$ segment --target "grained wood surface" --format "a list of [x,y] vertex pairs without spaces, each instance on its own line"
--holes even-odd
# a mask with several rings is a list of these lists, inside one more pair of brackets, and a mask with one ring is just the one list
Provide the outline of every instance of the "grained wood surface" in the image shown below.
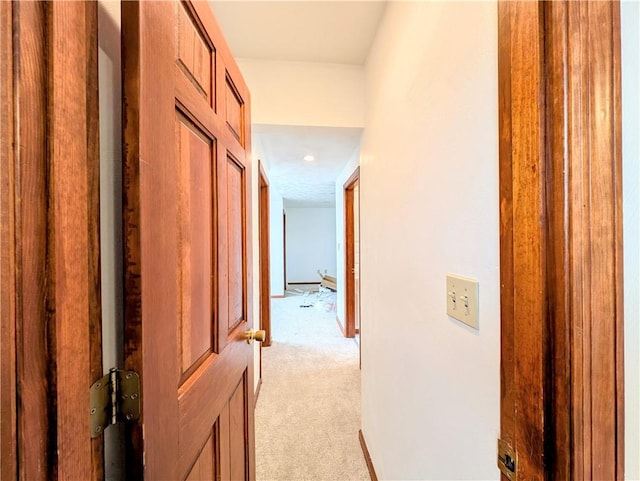
[[[91,338],[90,334],[99,335],[99,318],[89,318],[99,312],[97,259],[99,255],[96,228],[98,204],[97,179],[99,167],[97,153],[97,96],[95,90],[97,83],[97,61],[93,57],[97,51],[97,36],[93,32],[97,25],[95,2],[48,4],[50,72],[48,144],[49,167],[49,232],[51,245],[48,250],[50,274],[51,307],[55,312],[55,328],[51,341],[55,347],[55,399],[57,430],[56,456],[58,476],[64,479],[88,479],[101,473],[101,462],[94,458],[94,445],[88,438],[89,418],[77,414],[88,411],[89,395],[87,388],[97,370],[92,364],[92,345],[100,344],[100,339]],[[93,362],[99,360],[94,351]]]
[[[87,201],[88,217],[87,221],[88,237],[87,242],[88,256],[88,289],[87,293],[89,306],[89,377],[91,383],[101,377],[103,372],[102,354],[102,323],[101,278],[100,219],[100,129],[98,80],[98,4],[89,4],[85,9],[86,92],[85,121],[87,128],[86,142],[87,146]],[[104,441],[102,436],[91,440],[92,450],[92,479],[104,479]]]
[[[570,293],[568,289],[569,241],[565,234],[568,229],[569,220],[565,209],[551,209],[548,214],[549,224],[549,247],[547,259],[548,273],[548,289],[549,307],[554,314],[550,324],[550,372],[548,387],[551,393],[551,403],[547,410],[554,413],[548,425],[551,452],[554,456],[549,461],[549,473],[552,479],[571,479],[571,413],[568,408],[571,394],[570,331],[567,327],[571,312]],[[562,131],[552,128],[552,124],[563,125],[566,121],[565,100],[563,95],[551,95],[547,107],[548,128],[547,132],[549,149],[547,173],[547,202],[549,206],[563,206],[566,201],[564,178],[568,168],[568,160],[564,152],[565,139]],[[566,4],[562,2],[550,3],[544,6],[547,25],[545,32],[545,44],[548,52],[558,45],[566,45]],[[546,87],[550,93],[562,86],[564,82],[563,67],[567,61],[565,55],[549,55],[546,73]]]
[[622,267],[620,140],[620,56],[619,7],[617,2],[499,2],[501,259],[501,437],[517,450],[519,479],[623,479],[623,470]]
[[499,178],[500,204],[500,280],[501,340],[500,384],[501,388],[500,405],[501,430],[500,437],[511,446],[515,447],[515,398],[515,381],[514,312],[513,233],[513,189],[512,185],[511,114],[511,19],[513,3],[504,1],[498,3],[498,36],[499,40],[498,59],[499,89]]
[[[556,132],[567,131],[568,168],[565,180],[568,203],[569,282],[566,288],[570,293],[571,313],[569,328],[571,338],[572,364],[572,400],[570,408],[574,414],[571,425],[576,449],[574,479],[623,479],[623,429],[622,310],[622,281],[621,168],[620,53],[619,6],[617,2],[567,2],[567,34],[564,96],[567,100],[567,115],[564,123],[553,125]],[[558,84],[556,92],[563,92]]]
[[[176,184],[166,180],[175,178],[174,120],[176,115],[172,96],[167,99],[167,92],[173,92],[173,80],[170,74],[174,67],[174,28],[173,7],[171,3],[151,2],[147,3],[123,2],[122,9],[124,99],[123,146],[125,169],[123,178],[125,221],[125,366],[140,373],[142,385],[142,415],[139,422],[130,427],[133,451],[128,452],[126,469],[136,479],[180,479],[174,459],[178,450],[176,424],[164,421],[176,415],[177,399],[175,393],[179,380],[178,345],[166,340],[178,338],[178,305],[177,278],[178,254]],[[144,423],[144,446],[141,424]],[[148,26],[154,34],[142,29]],[[143,470],[143,450],[145,461]]]
[[218,471],[216,470],[217,462],[215,455],[215,443],[213,433],[207,440],[199,454],[197,460],[185,481],[215,481],[215,475]]
[[[249,447],[247,432],[248,428],[247,423],[247,413],[249,410],[247,404],[247,391],[249,387],[246,382],[246,377],[243,376],[230,398],[228,403],[229,407],[229,415],[230,435],[229,440],[230,462],[230,479],[235,480],[244,480],[248,479],[248,467],[249,462],[247,454]],[[253,402],[250,407],[253,408]]]
[[[102,440],[90,441],[88,415],[88,395],[87,388],[101,372],[101,344],[98,219],[98,125],[96,4],[92,3],[54,2],[16,2],[2,4],[3,22],[11,10],[13,29],[9,23],[13,45],[3,42],[2,55],[13,54],[13,68],[3,69],[2,95],[9,95],[16,103],[3,103],[3,163],[3,216],[11,207],[12,213],[3,224],[2,251],[12,257],[3,258],[14,278],[8,285],[3,278],[3,302],[10,295],[11,319],[3,316],[2,380],[11,380],[12,386],[2,393],[12,395],[2,419],[3,475],[10,479],[102,479]],[[12,128],[13,144],[5,144],[5,126]],[[14,332],[11,338],[5,338],[5,327]],[[14,377],[5,375],[8,366],[12,366]]]
[[228,303],[229,315],[228,320],[230,333],[245,319],[245,281],[246,277],[244,257],[246,234],[244,216],[246,209],[244,188],[246,179],[244,167],[239,165],[234,159],[229,158],[226,170],[227,182],[225,190],[227,197],[227,221],[229,272],[229,299]]
[[502,2],[500,6],[500,39],[505,39],[500,56],[500,70],[511,72],[508,85],[501,84],[501,92],[505,92],[500,104],[509,120],[502,116],[500,140],[501,246],[510,245],[501,253],[502,285],[501,315],[503,328],[501,342],[503,351],[501,372],[502,394],[501,410],[506,419],[500,435],[518,452],[517,473],[524,479],[544,479],[545,403],[546,322],[545,233],[541,227],[546,221],[543,198],[545,173],[542,134],[544,116],[543,103],[541,31],[541,6],[536,2]]
[[47,324],[48,282],[47,249],[48,238],[47,225],[47,172],[46,147],[47,126],[45,114],[47,108],[46,65],[41,55],[46,49],[45,4],[27,2],[17,5],[17,20],[20,26],[20,54],[17,60],[20,65],[20,74],[18,78],[20,126],[17,132],[16,199],[17,216],[16,221],[17,307],[16,318],[16,337],[18,366],[17,377],[20,402],[18,409],[18,459],[21,473],[28,479],[47,479],[53,467],[53,459],[49,457],[53,447],[47,437],[50,421],[54,419],[48,399],[50,371],[49,335]]
[[[141,420],[129,428],[131,440],[127,452],[127,469],[134,479],[228,479],[254,479],[253,440],[253,389],[253,348],[242,335],[251,326],[251,248],[249,236],[251,194],[250,153],[243,143],[250,146],[249,93],[208,5],[203,2],[125,2],[123,7],[124,91],[126,109],[124,127],[125,175],[125,261],[126,265],[125,352],[127,366],[141,372],[144,411]],[[235,114],[227,115],[228,89],[232,84]]]
[[181,356],[182,360],[181,373],[189,371],[202,356],[213,351],[213,297],[214,287],[213,283],[214,261],[212,253],[213,220],[213,194],[212,190],[214,170],[213,142],[200,133],[196,127],[183,117],[176,116],[176,158],[178,162],[178,232],[180,248],[179,271]]
[[0,193],[0,449],[2,453],[2,462],[0,466],[0,478],[14,480],[17,475],[16,422],[17,409],[16,396],[16,347],[15,343],[16,297],[16,288],[15,241],[15,159],[13,145],[15,136],[14,127],[13,62],[13,5],[9,2],[0,2]]

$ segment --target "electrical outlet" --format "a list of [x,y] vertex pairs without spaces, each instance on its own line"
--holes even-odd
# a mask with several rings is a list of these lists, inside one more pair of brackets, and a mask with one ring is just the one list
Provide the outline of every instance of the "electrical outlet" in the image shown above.
[[448,315],[476,329],[479,329],[478,320],[478,308],[479,284],[477,280],[453,275],[446,275],[447,295],[447,315]]

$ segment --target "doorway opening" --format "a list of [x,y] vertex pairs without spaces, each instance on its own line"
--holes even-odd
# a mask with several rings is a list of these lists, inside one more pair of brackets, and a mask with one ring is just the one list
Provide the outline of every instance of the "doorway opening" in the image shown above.
[[262,162],[259,165],[259,240],[259,262],[260,276],[259,285],[260,325],[266,334],[262,346],[267,347],[271,345],[271,315],[270,298],[271,294],[270,271],[270,254],[269,233],[270,229],[269,218],[269,210],[270,206],[269,197],[269,183]]
[[346,337],[353,338],[360,332],[360,248],[359,191],[359,166],[344,184],[345,212],[345,319],[344,333]]

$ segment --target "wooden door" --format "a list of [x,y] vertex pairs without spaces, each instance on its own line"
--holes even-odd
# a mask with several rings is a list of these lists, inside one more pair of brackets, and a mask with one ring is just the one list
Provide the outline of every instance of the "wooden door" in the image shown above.
[[512,472],[504,474],[504,479],[567,480],[622,480],[624,463],[622,286],[620,53],[619,4],[615,2],[563,1],[551,2],[499,2],[500,178],[501,237],[501,438],[511,449]]
[[245,332],[252,327],[249,224],[251,183],[249,93],[207,2],[122,2],[124,98],[125,204],[125,366],[140,373],[142,385],[142,419],[129,428],[126,464],[132,479],[211,480],[255,479],[253,401],[253,346],[245,342]]

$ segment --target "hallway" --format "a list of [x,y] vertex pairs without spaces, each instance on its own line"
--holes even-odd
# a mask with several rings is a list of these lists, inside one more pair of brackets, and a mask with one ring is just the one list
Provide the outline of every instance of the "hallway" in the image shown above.
[[[301,295],[272,300],[272,320],[273,346],[262,349],[263,381],[256,408],[256,451],[257,477],[258,481],[287,480],[369,480],[368,473],[358,438],[360,423],[360,377],[358,348],[353,339],[344,338],[338,328],[332,306],[335,301],[335,293],[325,297],[323,304],[309,307],[299,307],[304,303]],[[310,299],[315,302],[315,294]]]

